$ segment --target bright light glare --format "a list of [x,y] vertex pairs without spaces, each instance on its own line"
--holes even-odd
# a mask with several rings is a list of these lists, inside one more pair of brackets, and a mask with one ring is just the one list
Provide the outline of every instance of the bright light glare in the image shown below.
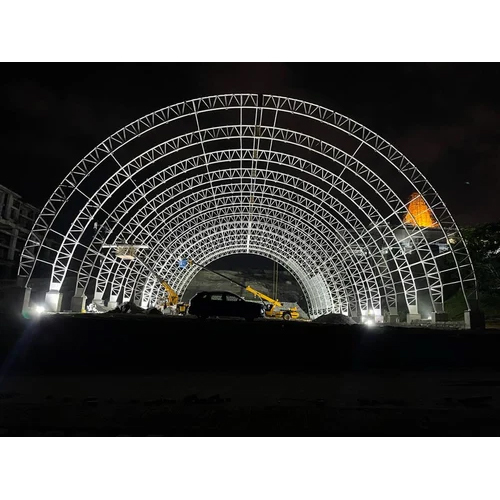
[[372,326],[374,325],[374,321],[371,319],[367,319],[364,324],[371,327]]
[[45,312],[45,307],[40,305],[36,305],[35,308],[35,312],[39,314],[41,314]]

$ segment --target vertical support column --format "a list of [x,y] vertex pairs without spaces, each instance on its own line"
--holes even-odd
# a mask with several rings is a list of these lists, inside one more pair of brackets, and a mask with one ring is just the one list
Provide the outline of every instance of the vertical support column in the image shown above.
[[388,314],[386,318],[388,323],[392,324],[397,323],[399,322],[399,318],[397,306],[389,306],[389,309]]
[[367,322],[370,324],[383,322],[383,318],[381,313],[381,309],[371,309],[371,308],[367,310],[361,309],[361,323],[365,323]]
[[485,330],[485,319],[484,314],[479,308],[479,302],[475,299],[471,299],[469,302],[469,309],[464,312],[464,321],[466,329],[481,330]]
[[361,307],[359,309],[359,318],[358,322],[360,323],[364,323],[368,318],[368,309]]
[[45,300],[45,307],[48,312],[60,312],[62,302],[63,294],[57,291],[50,290],[46,293]]
[[108,309],[115,309],[118,305],[118,296],[116,295],[110,295],[110,297],[107,304]]
[[7,193],[7,199],[5,205],[5,214],[4,218],[10,221],[11,217],[13,202],[13,196],[11,193]]
[[92,303],[99,306],[103,306],[104,308],[103,293],[104,292],[98,292],[96,291],[93,298]]
[[441,302],[434,302],[434,307],[435,311],[431,312],[431,321],[432,323],[443,322],[448,321],[449,318],[448,313],[447,314],[444,310],[444,304]]
[[349,302],[349,315],[356,323],[360,323],[361,321],[361,316],[359,312],[358,311],[358,305],[356,300],[355,298]]
[[7,258],[9,260],[14,260],[15,258],[15,254],[17,241],[19,232],[19,228],[13,228],[12,230]]
[[82,288],[77,288],[75,294],[72,298],[71,303],[71,311],[74,312],[86,312],[86,301],[87,297],[84,293],[84,289]]
[[4,218],[4,206],[6,193],[4,191],[0,191],[0,218]]
[[18,276],[16,280],[16,285],[13,293],[9,293],[7,300],[8,300],[13,304],[10,308],[12,311],[21,312],[21,314],[29,313],[30,309],[31,287],[27,287],[27,278],[25,277]]
[[372,315],[375,323],[383,323],[383,317],[382,313],[381,308],[374,308],[372,311]]
[[409,311],[407,314],[407,323],[410,324],[414,320],[420,320],[421,316],[418,312],[418,305],[416,304],[414,305],[408,305]]

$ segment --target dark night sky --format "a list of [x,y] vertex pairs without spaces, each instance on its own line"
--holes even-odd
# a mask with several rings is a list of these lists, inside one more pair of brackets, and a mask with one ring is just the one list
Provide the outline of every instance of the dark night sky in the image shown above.
[[7,127],[3,134],[3,153],[0,183],[18,192],[29,202],[41,207],[64,176],[82,157],[108,136],[128,123],[147,113],[180,101],[218,93],[245,92],[270,93],[300,98],[326,106],[357,120],[383,137],[399,149],[422,170],[441,195],[459,224],[477,223],[500,220],[500,204],[497,199],[500,191],[500,101],[498,95],[500,87],[500,64],[496,63],[252,63],[64,63],[19,63],[4,63],[1,87],[3,117]]

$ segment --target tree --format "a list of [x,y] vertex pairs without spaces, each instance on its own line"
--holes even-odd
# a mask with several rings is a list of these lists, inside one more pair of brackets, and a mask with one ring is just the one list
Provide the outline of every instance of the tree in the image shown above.
[[462,233],[473,263],[476,274],[479,292],[495,292],[500,293],[500,222],[494,222],[461,229]]

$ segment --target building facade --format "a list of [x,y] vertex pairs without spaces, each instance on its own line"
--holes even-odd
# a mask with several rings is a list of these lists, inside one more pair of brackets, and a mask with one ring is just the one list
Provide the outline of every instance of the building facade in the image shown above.
[[39,212],[39,209],[32,205],[23,201],[21,196],[13,191],[4,186],[0,185],[0,279],[15,279],[17,275],[17,269],[20,255],[30,231]]

